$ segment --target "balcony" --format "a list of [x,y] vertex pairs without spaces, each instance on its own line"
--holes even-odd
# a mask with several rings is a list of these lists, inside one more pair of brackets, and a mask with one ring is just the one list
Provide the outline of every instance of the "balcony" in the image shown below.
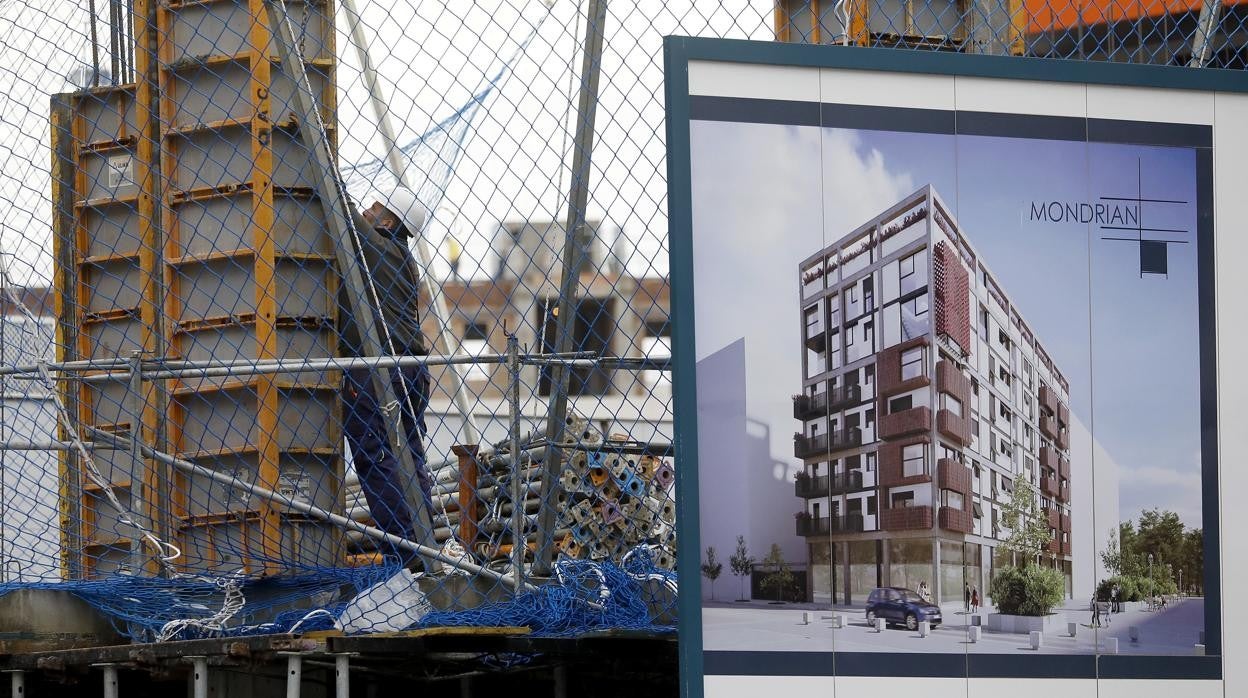
[[1052,507],[1047,510],[1047,522],[1050,528],[1060,530],[1060,517],[1058,509],[1056,507]]
[[881,509],[881,529],[887,531],[920,530],[927,530],[932,528],[932,506],[913,506]]
[[1069,440],[1069,432],[1065,430],[1061,430],[1057,435],[1055,440],[1057,445],[1061,450],[1068,451],[1070,447]]
[[827,433],[813,436],[807,436],[800,434],[794,434],[794,454],[796,458],[803,459],[827,454],[829,442]]
[[1056,418],[1049,416],[1041,416],[1039,424],[1040,432],[1050,438],[1056,440],[1059,432],[1056,422]]
[[863,517],[860,515],[850,514],[845,516],[833,517],[822,517],[816,518],[809,516],[797,516],[796,521],[796,535],[804,537],[826,535],[834,533],[842,533],[861,532],[864,528]]
[[1054,470],[1058,470],[1060,461],[1060,456],[1055,448],[1048,446],[1044,446],[1040,448],[1039,458],[1040,466]]
[[1060,488],[1056,497],[1059,502],[1065,503],[1069,502],[1070,497],[1069,484],[1068,480],[1063,483],[1059,479],[1059,488]]
[[878,420],[877,434],[882,439],[892,439],[926,431],[931,428],[931,409],[925,405],[882,416]]
[[971,444],[972,438],[969,421],[945,409],[940,409],[937,413],[937,429],[939,433],[960,446],[967,446]]
[[969,496],[971,476],[969,468],[955,460],[942,458],[937,461],[937,476],[939,488],[952,490]]
[[795,483],[795,496],[802,498],[811,498],[827,496],[829,493],[830,476],[826,475],[813,477],[802,473],[797,476]]
[[1059,424],[1062,428],[1068,428],[1070,424],[1070,419],[1069,408],[1065,405],[1059,403],[1057,413]]
[[1061,514],[1059,518],[1060,526],[1060,530],[1069,532],[1071,529],[1071,519],[1070,515],[1065,514]]
[[805,345],[807,349],[822,353],[827,351],[826,331],[821,329],[805,339]]
[[1068,541],[1060,543],[1060,555],[1067,556],[1071,556],[1071,543]]
[[1062,554],[1062,545],[1059,537],[1050,540],[1046,548],[1046,552],[1054,554]]
[[838,494],[863,489],[863,475],[861,471],[854,470],[837,474],[831,476],[830,489],[831,494]]
[[1058,411],[1058,408],[1060,403],[1054,391],[1046,385],[1041,384],[1038,393],[1038,401],[1041,408],[1051,415],[1055,415]]
[[937,389],[956,398],[964,404],[969,401],[970,391],[970,379],[952,362],[946,359],[941,359],[936,365]]
[[[923,483],[932,481],[926,454],[921,462],[912,465],[912,471],[907,474],[902,458],[904,443],[884,443],[878,451],[878,474],[879,484],[884,487],[892,487]],[[914,443],[926,444],[928,439],[920,439]],[[915,473],[915,465],[920,466]]]
[[861,445],[861,428],[856,428],[843,429],[811,437],[798,434],[794,434],[794,456],[803,459],[827,455],[830,453],[850,449]]
[[916,347],[927,346],[927,337],[919,337],[885,349],[878,354],[876,371],[878,384],[878,393],[881,397],[885,397],[930,385],[931,380],[924,367],[923,374],[903,380],[901,376],[901,357],[904,352]]
[[800,420],[807,420],[827,416],[829,408],[827,391],[812,396],[808,395],[798,395],[793,397],[793,418]]
[[1055,498],[1059,496],[1060,492],[1059,484],[1056,477],[1042,476],[1040,479],[1040,489],[1047,496]]
[[1071,465],[1069,459],[1064,457],[1059,459],[1058,471],[1061,477],[1069,481],[1071,474]]
[[836,387],[832,390],[828,406],[832,409],[837,409],[847,406],[859,403],[861,399],[862,392],[861,385],[857,384],[849,384]]
[[795,481],[795,496],[808,499],[851,491],[862,490],[863,474],[856,470],[832,475],[812,476],[803,473],[798,475]]
[[942,506],[939,510],[939,525],[941,529],[968,534],[973,530],[973,518],[971,512],[950,507]]

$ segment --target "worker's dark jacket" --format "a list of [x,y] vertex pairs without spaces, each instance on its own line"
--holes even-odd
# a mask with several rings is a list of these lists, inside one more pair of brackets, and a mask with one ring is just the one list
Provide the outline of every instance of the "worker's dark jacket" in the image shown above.
[[[371,307],[375,298],[368,284],[369,276],[380,302],[385,323],[388,328],[395,355],[422,355],[427,353],[420,325],[418,272],[404,233],[373,227],[352,207],[353,222],[363,244],[364,301]],[[344,269],[339,294],[340,350],[344,356],[362,356],[366,354],[355,317],[357,311],[351,303],[347,288],[348,280]],[[386,335],[379,321],[377,329],[383,355],[392,351],[385,342]]]

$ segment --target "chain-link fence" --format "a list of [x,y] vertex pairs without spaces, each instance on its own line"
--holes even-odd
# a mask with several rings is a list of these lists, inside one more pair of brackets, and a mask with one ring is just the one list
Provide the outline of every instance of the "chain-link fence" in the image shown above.
[[670,335],[661,42],[672,34],[1243,68],[1243,3],[1155,2],[1130,3],[746,1],[652,3],[556,0],[386,3],[366,0],[11,0],[1,3],[3,274],[0,591],[48,585],[73,590],[138,640],[340,627],[353,632],[448,624],[518,625],[557,635],[600,627],[663,628],[673,625],[676,583],[673,433],[668,359]]

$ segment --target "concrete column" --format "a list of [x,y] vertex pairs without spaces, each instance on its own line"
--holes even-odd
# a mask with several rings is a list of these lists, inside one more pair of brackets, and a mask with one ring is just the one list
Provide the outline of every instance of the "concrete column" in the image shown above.
[[942,597],[941,592],[941,576],[940,539],[935,536],[932,540],[933,551],[932,562],[933,575],[932,573],[932,581],[930,585],[934,602],[939,605]]
[[879,544],[881,551],[877,564],[880,570],[879,577],[879,586],[891,586],[891,570],[890,572],[891,559],[888,539],[883,541]]

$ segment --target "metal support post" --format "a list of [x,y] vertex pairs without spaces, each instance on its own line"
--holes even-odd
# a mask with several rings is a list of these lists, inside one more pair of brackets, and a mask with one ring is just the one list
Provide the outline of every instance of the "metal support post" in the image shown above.
[[[351,41],[355,46],[361,70],[386,154],[385,162],[390,173],[398,184],[415,191],[407,174],[407,167],[389,118],[389,109],[369,53],[361,19],[354,0],[340,0],[351,32]],[[424,235],[417,231],[411,231],[416,243],[417,260],[420,266],[420,284],[428,295],[438,330],[438,335],[444,351],[453,351],[449,339],[449,312],[446,299],[432,279],[432,255]],[[459,366],[453,365],[447,375],[451,383],[450,392],[463,420],[463,444],[480,445],[481,440],[464,381],[464,373]]]
[[[315,96],[282,0],[267,0],[266,7],[283,70],[295,85],[301,138],[312,154],[317,173],[316,188],[328,222],[336,237],[335,251],[365,352],[372,356],[395,353],[389,336],[379,335],[378,320],[381,315],[381,300],[371,282],[366,285],[361,260],[363,248],[347,197],[345,185],[336,170]],[[387,423],[387,438],[402,467],[406,498],[412,513],[414,536],[423,549],[436,549],[431,516],[420,488],[414,458],[408,447],[401,416],[402,410],[388,410],[384,416]],[[399,405],[390,370],[372,372],[375,394],[382,405]],[[426,568],[429,573],[441,572],[441,566],[436,558],[426,555]]]
[[191,661],[193,666],[192,673],[192,680],[193,698],[208,698],[208,677],[207,656],[189,656],[185,658]]
[[[556,324],[556,351],[568,352],[573,344],[573,333],[578,308],[574,300],[579,286],[578,262],[585,251],[578,249],[579,232],[585,225],[598,90],[607,6],[607,0],[589,0],[571,176],[569,202],[562,259],[562,275]],[[534,563],[534,573],[543,576],[550,575],[554,544],[553,533],[556,517],[554,494],[561,470],[562,458],[558,444],[564,433],[570,375],[569,367],[556,364],[551,367],[546,432],[547,445],[539,513],[537,547]]]
[[302,670],[302,655],[298,653],[285,653],[287,657],[286,686],[286,698],[300,698],[301,692]]
[[1222,4],[1221,0],[1204,0],[1198,17],[1197,28],[1193,38],[1192,55],[1188,65],[1192,67],[1204,67],[1208,61],[1210,50],[1210,40],[1218,25]]
[[132,573],[138,576],[144,576],[147,556],[144,550],[141,530],[151,530],[151,525],[140,512],[146,509],[144,501],[144,484],[145,480],[144,459],[141,451],[142,441],[142,424],[144,408],[142,362],[142,352],[134,351],[130,358],[130,378],[128,388],[128,398],[132,413],[129,434],[129,448],[130,516],[136,519],[130,542],[130,562]]
[[509,364],[509,395],[511,424],[510,425],[510,456],[512,461],[510,491],[512,506],[512,555],[513,573],[518,583],[514,588],[517,596],[524,578],[523,564],[527,540],[525,532],[523,467],[520,456],[520,378],[519,343],[516,334],[510,333],[507,339],[507,345]]
[[349,698],[350,688],[350,653],[340,653],[334,655],[335,661],[335,698]]
[[25,698],[25,670],[7,670],[3,673],[7,673],[10,675],[11,687],[11,698]]

